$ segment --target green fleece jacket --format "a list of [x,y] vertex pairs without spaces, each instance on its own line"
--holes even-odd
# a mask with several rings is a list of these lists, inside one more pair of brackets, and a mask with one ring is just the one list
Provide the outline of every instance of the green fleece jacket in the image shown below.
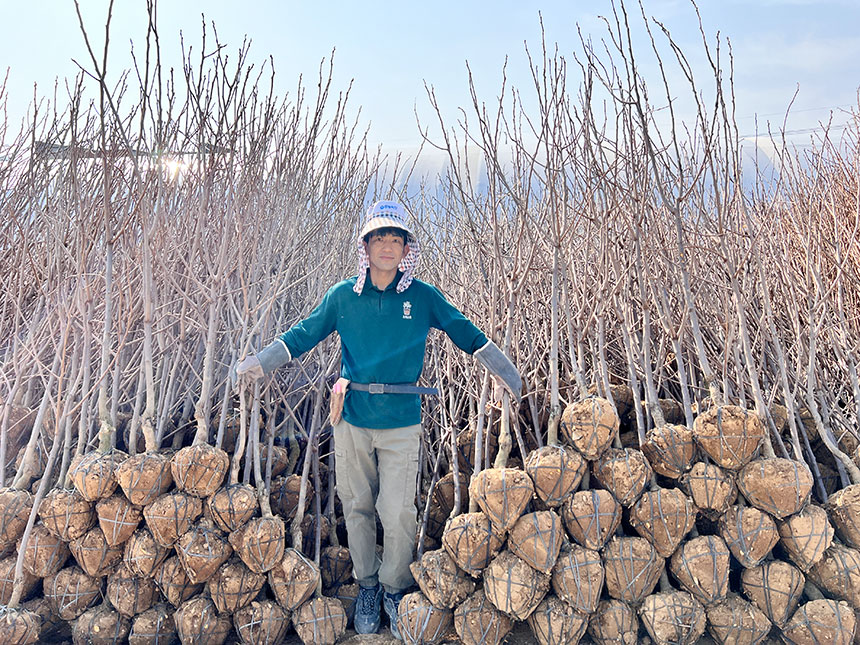
[[[416,279],[401,293],[396,292],[400,272],[385,291],[377,290],[368,276],[361,294],[353,292],[356,276],[332,286],[311,314],[279,337],[294,359],[308,351],[336,330],[340,336],[342,348],[341,376],[357,383],[415,384],[422,372],[427,335],[432,327],[443,330],[460,349],[471,354],[488,343],[488,338],[433,286]],[[345,400],[343,418],[354,426],[378,429],[395,428],[421,423],[420,395],[404,394],[371,394],[367,392],[348,390]]]

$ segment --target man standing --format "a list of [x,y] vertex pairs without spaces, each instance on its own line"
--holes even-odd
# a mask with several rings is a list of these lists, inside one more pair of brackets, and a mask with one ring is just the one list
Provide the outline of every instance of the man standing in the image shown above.
[[[309,350],[336,330],[340,336],[342,353],[341,378],[334,387],[333,395],[345,394],[342,417],[334,426],[336,488],[343,507],[354,576],[359,584],[354,623],[357,633],[375,633],[380,625],[380,600],[389,618],[392,634],[399,639],[396,623],[398,605],[406,589],[415,584],[410,571],[417,526],[415,502],[421,429],[421,394],[433,391],[416,385],[423,368],[426,339],[431,328],[442,329],[461,350],[474,355],[519,401],[521,380],[513,364],[495,344],[446,299],[438,289],[412,277],[420,259],[420,244],[407,223],[408,213],[401,204],[391,201],[377,201],[367,212],[359,243],[359,274],[331,287],[313,312],[258,353],[241,361],[235,370],[240,377],[259,378]],[[376,513],[384,530],[382,559],[377,556]]]

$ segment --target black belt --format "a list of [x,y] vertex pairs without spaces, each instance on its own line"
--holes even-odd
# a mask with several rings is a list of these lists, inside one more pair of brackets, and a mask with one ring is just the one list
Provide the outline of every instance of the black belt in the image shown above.
[[439,393],[437,388],[419,386],[412,384],[401,384],[371,383],[367,384],[361,383],[350,382],[348,387],[354,390],[368,392],[371,394],[420,394],[435,395]]

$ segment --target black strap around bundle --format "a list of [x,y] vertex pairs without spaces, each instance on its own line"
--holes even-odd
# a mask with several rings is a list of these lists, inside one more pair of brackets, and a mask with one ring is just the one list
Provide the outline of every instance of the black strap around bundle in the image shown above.
[[437,388],[419,386],[412,384],[401,384],[369,383],[369,384],[350,382],[348,387],[353,390],[367,392],[371,394],[418,394],[435,395],[439,393]]

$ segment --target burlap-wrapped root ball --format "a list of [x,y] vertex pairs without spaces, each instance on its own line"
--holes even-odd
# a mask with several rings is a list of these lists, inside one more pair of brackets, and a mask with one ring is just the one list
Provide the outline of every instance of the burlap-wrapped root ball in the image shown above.
[[587,463],[580,453],[573,449],[550,445],[539,448],[529,453],[525,463],[525,471],[533,481],[536,496],[549,508],[557,508],[577,489],[587,468]]
[[220,530],[215,527],[213,522],[204,518],[199,521],[186,533],[180,537],[176,544],[176,553],[188,576],[189,580],[193,583],[203,583],[210,579],[217,569],[231,557],[233,550],[226,536]]
[[[285,477],[273,478],[270,495],[270,504],[274,512],[289,521],[296,515],[301,485],[301,476],[297,474],[292,474]],[[310,481],[306,481],[306,493],[304,503],[303,512],[307,511],[315,493],[313,485]]]
[[171,645],[178,640],[174,619],[174,608],[164,603],[159,603],[138,615],[133,619],[129,636],[129,645]]
[[750,504],[768,513],[779,520],[794,514],[801,510],[808,500],[813,484],[811,472],[804,463],[793,460],[778,458],[756,460],[746,465],[739,473],[738,486]]
[[170,548],[160,545],[154,538],[148,528],[140,528],[133,534],[125,544],[124,549],[123,560],[132,572],[139,577],[152,577],[156,569],[170,554]]
[[229,467],[230,461],[227,453],[219,448],[205,444],[196,444],[181,449],[174,454],[171,460],[171,472],[175,483],[178,489],[196,497],[205,498],[215,493],[221,485]]
[[[446,517],[450,515],[454,508],[455,496],[455,491],[454,472],[449,472],[440,478],[433,490],[432,496],[434,501],[439,508],[442,515]],[[469,503],[469,479],[467,474],[461,472],[459,475],[460,508],[467,508]]]
[[741,582],[744,594],[778,627],[782,627],[794,612],[801,598],[805,582],[805,577],[797,568],[783,561],[774,560],[757,567],[747,569],[743,572]]
[[474,591],[475,583],[457,567],[455,562],[448,552],[442,549],[425,552],[417,561],[410,564],[410,569],[421,591],[434,606],[452,609]]
[[534,486],[528,475],[522,470],[511,468],[490,468],[482,471],[473,478],[469,487],[470,498],[474,500],[492,523],[498,533],[503,534],[514,525],[534,495]]
[[340,585],[345,584],[352,578],[352,562],[349,550],[345,547],[332,545],[324,548],[320,554],[320,570],[323,585],[324,595],[333,595],[331,592],[335,591]]
[[[0,560],[0,606],[7,605],[11,598],[13,592],[15,577],[15,572],[17,561],[17,555],[14,554]],[[22,598],[26,598],[34,588],[38,582],[39,578],[24,570],[23,574],[22,589]]]
[[580,640],[585,632],[588,622],[587,617],[575,611],[571,606],[552,594],[548,594],[527,619],[527,623],[536,641],[541,645],[576,645]]
[[93,525],[96,521],[94,504],[86,499],[75,489],[53,489],[46,494],[40,505],[38,513],[46,529],[64,541],[69,542],[85,534]]
[[499,645],[511,630],[514,622],[507,615],[500,611],[487,599],[483,590],[478,589],[454,610],[454,627],[459,638],[466,645]]
[[749,568],[758,566],[778,542],[779,536],[775,522],[768,514],[753,507],[731,506],[719,521],[719,532],[732,553],[744,567]]
[[149,609],[159,596],[155,583],[151,578],[142,578],[135,576],[125,564],[121,564],[108,576],[107,583],[106,596],[113,606],[121,615],[130,618]]
[[219,612],[226,613],[233,613],[253,600],[262,588],[266,580],[265,575],[251,571],[240,559],[234,557],[219,568],[207,583],[207,590]]
[[809,602],[799,607],[792,617],[783,627],[783,637],[788,642],[797,645],[853,645],[856,625],[855,613],[847,603],[826,599],[818,599]]
[[57,572],[64,566],[70,554],[68,544],[47,530],[40,522],[34,526],[30,534],[24,553],[23,566],[25,570],[37,577],[44,578]]
[[178,607],[187,600],[199,593],[203,588],[203,584],[195,584],[190,581],[178,557],[174,555],[167,558],[154,569],[153,578],[156,584],[163,595],[174,607]]
[[595,611],[603,588],[605,573],[599,553],[574,544],[564,546],[552,571],[551,582],[552,588],[556,595],[580,613],[587,615]]
[[170,456],[157,452],[143,452],[128,458],[116,467],[115,476],[120,487],[130,502],[137,506],[146,506],[171,488],[173,484]]
[[297,633],[305,645],[333,645],[345,633],[347,620],[345,611],[341,603],[337,599],[319,596],[311,599],[304,603],[292,616],[292,623]]
[[554,511],[546,510],[523,515],[512,528],[508,537],[508,546],[511,551],[535,569],[544,573],[549,573],[554,565],[565,536],[561,518]]
[[36,615],[38,619],[38,638],[40,642],[55,642],[68,641],[71,637],[71,627],[69,623],[56,614],[50,601],[46,597],[41,596],[22,603],[22,607],[28,611]]
[[229,534],[244,526],[250,519],[256,515],[259,509],[259,503],[256,490],[248,484],[231,484],[220,489],[207,499],[206,507],[211,518],[222,531]]
[[755,412],[735,405],[723,405],[713,407],[697,416],[694,421],[693,432],[697,442],[704,452],[719,466],[731,470],[738,470],[753,458],[765,436],[765,429],[763,423]]
[[610,446],[616,435],[620,425],[620,421],[614,408],[608,400],[596,396],[585,400],[567,405],[561,416],[560,429],[562,434],[568,442],[572,445],[588,460],[595,460]]
[[121,645],[125,643],[130,631],[130,621],[105,603],[86,611],[74,622],[72,630],[73,641],[74,645]]
[[142,516],[141,508],[132,504],[120,491],[108,497],[101,499],[95,504],[96,512],[100,526],[107,542],[111,546],[116,546],[122,544],[129,539],[136,529]]
[[622,506],[629,507],[638,499],[652,478],[652,469],[644,454],[640,451],[631,448],[619,449],[610,448],[606,450],[600,458],[592,464],[593,476],[598,483],[612,493],[614,497]]
[[766,640],[773,625],[766,615],[754,605],[735,594],[730,593],[721,602],[706,608],[706,612],[708,620],[708,631],[715,641],[721,645],[758,645]]
[[236,612],[233,617],[233,624],[242,642],[246,645],[280,645],[289,626],[290,614],[273,601],[269,600],[252,601],[252,602]]
[[268,572],[268,582],[279,604],[288,611],[294,611],[313,595],[321,578],[321,574],[315,563],[295,548],[287,548],[284,553],[281,564]]
[[98,451],[91,452],[85,455],[70,467],[70,477],[75,487],[86,501],[94,502],[99,499],[109,497],[117,487],[117,481],[114,473],[117,467],[128,458],[127,454],[118,450],[112,450],[106,453]]
[[651,543],[642,537],[613,537],[607,544],[603,552],[603,561],[607,591],[611,597],[632,605],[637,605],[653,592],[665,567],[665,559],[659,555]]
[[0,554],[14,546],[21,537],[26,527],[33,503],[32,495],[28,491],[5,488],[0,490]]
[[562,506],[562,517],[567,531],[571,538],[584,547],[594,550],[600,550],[614,533],[620,524],[622,515],[622,508],[610,493],[605,490],[594,489],[575,492]]
[[707,607],[717,603],[724,599],[728,591],[730,552],[723,539],[718,536],[708,535],[693,538],[682,544],[672,556],[669,565],[671,571],[684,590],[688,591],[700,602]]
[[636,614],[629,605],[619,600],[613,599],[600,602],[596,611],[591,617],[588,624],[587,633],[597,645],[636,645],[639,641],[638,637],[639,625]]
[[[280,517],[272,516],[251,519],[241,530],[241,540],[237,545],[234,541],[235,551],[248,568],[257,573],[265,573],[277,566],[282,560],[285,547],[285,526],[283,521]],[[234,537],[238,535],[238,531],[233,533]]]
[[670,557],[682,540],[695,525],[696,511],[691,500],[678,489],[655,488],[643,494],[630,510],[630,522],[634,529],[643,537],[649,540],[662,557]]
[[649,634],[657,645],[693,645],[704,633],[707,621],[704,607],[690,594],[684,591],[673,591],[653,594],[645,599],[639,610],[639,617]]
[[720,518],[735,501],[737,496],[737,487],[734,474],[715,465],[698,462],[692,466],[689,472],[682,476],[681,481],[683,488],[691,498],[696,507],[707,516],[713,519]]
[[550,588],[550,576],[535,570],[521,559],[506,549],[493,559],[484,572],[484,591],[488,600],[501,611],[520,620],[525,620],[537,606]]
[[174,617],[177,632],[183,645],[222,645],[226,640],[232,628],[232,624],[229,616],[218,613],[212,600],[203,594],[185,601],[177,610]]
[[44,595],[51,603],[55,613],[65,620],[69,621],[78,617],[102,595],[102,580],[88,576],[83,570],[76,566],[63,568],[55,574],[44,579],[43,584]]
[[41,618],[36,614],[23,608],[15,608],[0,606],[0,641],[5,645],[32,645],[39,642],[39,637],[41,622]]
[[157,497],[143,512],[147,525],[156,541],[162,546],[169,547],[175,543],[179,537],[188,531],[192,524],[202,513],[202,505],[200,499],[180,491],[173,491]]
[[855,548],[860,548],[860,484],[852,484],[830,495],[826,503],[825,507],[838,536],[847,544]]
[[810,504],[794,515],[777,524],[781,545],[792,561],[796,565],[804,572],[819,561],[832,543],[834,532],[826,511],[821,507]]
[[96,578],[107,575],[123,558],[123,549],[122,545],[113,546],[109,545],[100,527],[95,526],[84,535],[70,543],[70,551],[81,568],[90,576]]
[[460,514],[450,519],[443,535],[442,542],[444,548],[454,560],[460,568],[474,577],[479,577],[490,561],[499,551],[505,539],[497,534],[486,514],[482,512]]
[[668,425],[657,426],[648,431],[645,441],[641,447],[653,470],[657,473],[665,477],[676,479],[689,470],[696,456],[696,447],[692,431],[684,425]]
[[417,645],[422,644],[433,645],[441,641],[451,628],[453,621],[453,614],[450,609],[436,607],[420,592],[414,592],[405,595],[398,606],[397,627],[402,640],[411,645]]
[[827,550],[819,561],[808,570],[808,577],[831,596],[848,601],[854,608],[860,608],[860,550],[834,543]]

